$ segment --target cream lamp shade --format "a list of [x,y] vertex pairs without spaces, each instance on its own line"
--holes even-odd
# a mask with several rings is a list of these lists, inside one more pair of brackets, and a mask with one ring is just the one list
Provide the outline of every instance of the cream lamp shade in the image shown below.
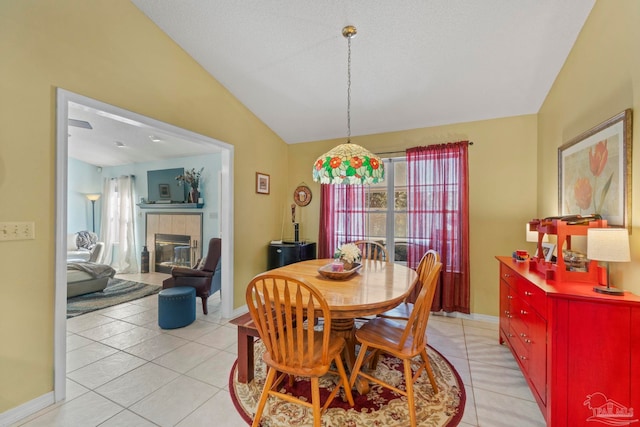
[[628,262],[631,260],[630,255],[628,230],[625,228],[591,228],[587,230],[587,258],[593,260],[611,262]]
[[86,197],[89,200],[93,202],[97,201],[101,196],[101,194],[87,194]]
[[[530,231],[530,227],[528,221],[525,225],[526,239],[527,242],[538,242],[538,237],[539,233],[536,231]],[[548,242],[549,240],[548,235],[546,234],[545,233],[542,241],[544,242]]]

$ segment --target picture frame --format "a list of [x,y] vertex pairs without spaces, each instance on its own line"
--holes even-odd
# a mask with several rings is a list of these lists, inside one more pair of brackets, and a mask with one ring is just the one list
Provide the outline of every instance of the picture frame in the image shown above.
[[600,214],[607,222],[608,226],[631,229],[631,170],[632,148],[632,109],[627,109],[565,143],[558,150],[558,209],[561,216],[578,214],[583,215]]
[[[555,249],[556,244],[543,242],[542,244],[541,242],[542,248],[542,250],[545,261],[550,262],[552,261],[553,254]],[[536,257],[538,257],[538,254],[536,249]]]
[[266,194],[266,195],[270,194],[270,175],[264,173],[256,172],[256,193],[261,194]]
[[162,199],[169,199],[171,198],[170,185],[168,184],[159,184],[159,197]]

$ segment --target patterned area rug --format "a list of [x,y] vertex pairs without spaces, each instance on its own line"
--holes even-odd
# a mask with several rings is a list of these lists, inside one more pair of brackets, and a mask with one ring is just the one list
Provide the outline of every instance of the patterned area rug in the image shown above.
[[93,311],[130,301],[145,297],[159,292],[163,288],[160,286],[149,285],[142,283],[114,278],[110,278],[106,288],[102,291],[78,296],[67,299],[67,318],[71,318]]
[[[458,374],[450,363],[437,351],[429,346],[428,353],[440,392],[436,396],[433,392],[426,372],[417,380],[414,387],[417,422],[418,426],[457,426],[462,418],[466,398],[463,384]],[[408,404],[405,397],[371,382],[369,394],[361,395],[354,389],[353,394],[355,405],[352,409],[344,399],[343,391],[336,397],[322,417],[322,427],[330,427],[409,426]],[[264,347],[258,339],[255,345],[255,359],[256,363],[254,380],[248,384],[238,383],[236,372],[237,360],[232,368],[229,381],[232,400],[241,415],[250,425],[263,387],[266,374],[266,366],[262,361]],[[306,407],[270,397],[263,412],[261,426],[265,427],[290,426],[313,426],[312,410]],[[375,375],[395,385],[404,390],[403,362],[395,357],[385,356],[380,358]],[[281,389],[290,395],[301,396],[310,401],[310,385],[308,380],[297,379],[292,387],[285,383]],[[321,402],[325,401],[335,384],[336,377],[329,374],[320,379],[321,393]],[[418,366],[417,360],[414,369]]]

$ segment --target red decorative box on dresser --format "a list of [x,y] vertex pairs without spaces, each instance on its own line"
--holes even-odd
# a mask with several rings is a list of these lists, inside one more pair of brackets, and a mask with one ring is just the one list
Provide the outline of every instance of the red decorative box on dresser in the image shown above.
[[517,262],[510,257],[496,257],[500,264],[500,342],[508,345],[515,357],[549,426],[567,426],[640,425],[640,297],[626,292],[622,297],[595,293],[592,289],[594,283],[586,281],[569,281],[547,280],[547,275],[529,262]]

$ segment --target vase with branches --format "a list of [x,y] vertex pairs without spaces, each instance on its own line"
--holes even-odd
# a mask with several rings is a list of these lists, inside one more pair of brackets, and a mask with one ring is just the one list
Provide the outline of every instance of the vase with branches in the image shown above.
[[195,168],[185,170],[184,174],[176,176],[176,181],[177,179],[179,185],[186,184],[190,185],[189,200],[190,203],[197,203],[199,198],[199,190],[200,182],[202,174],[204,167],[201,167],[200,170],[196,171]]

